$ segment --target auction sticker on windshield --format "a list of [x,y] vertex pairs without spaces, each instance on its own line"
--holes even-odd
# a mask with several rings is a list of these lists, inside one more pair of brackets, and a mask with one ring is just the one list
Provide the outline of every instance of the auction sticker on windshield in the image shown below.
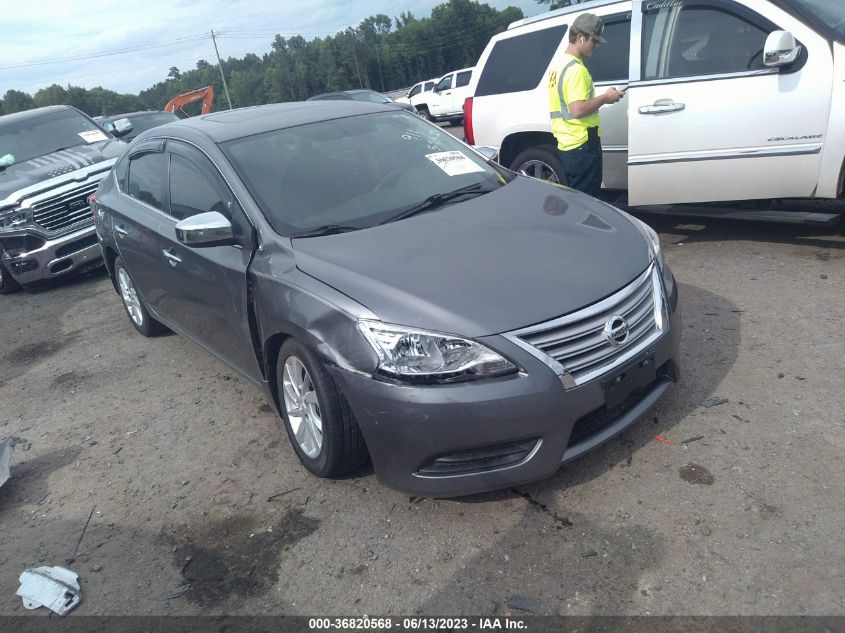
[[475,172],[484,172],[483,168],[472,161],[463,153],[459,151],[446,151],[426,155],[426,157],[446,173],[450,176],[453,176]]
[[108,140],[106,134],[101,131],[97,130],[92,130],[78,133],[80,137],[88,143],[93,143],[95,142]]

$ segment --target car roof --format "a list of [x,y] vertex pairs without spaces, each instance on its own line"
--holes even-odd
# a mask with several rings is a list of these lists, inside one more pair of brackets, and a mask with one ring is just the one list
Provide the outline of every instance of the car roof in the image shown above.
[[77,110],[73,107],[68,105],[52,105],[13,113],[0,116],[0,123],[8,123],[21,121],[32,118],[36,118],[52,112],[67,110]]
[[142,116],[147,115],[164,114],[168,113],[166,111],[156,110],[149,110],[147,111],[140,111],[124,113],[121,114],[107,115],[100,117],[96,117],[94,118],[110,121],[116,120],[120,118]]
[[292,102],[255,106],[219,112],[183,119],[154,128],[139,135],[138,139],[171,135],[188,139],[204,137],[218,143],[271,131],[341,118],[381,112],[397,112],[395,104],[380,104],[352,101],[318,101]]

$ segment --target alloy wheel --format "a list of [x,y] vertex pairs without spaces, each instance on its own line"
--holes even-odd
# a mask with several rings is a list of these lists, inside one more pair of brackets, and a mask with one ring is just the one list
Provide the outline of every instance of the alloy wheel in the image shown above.
[[284,402],[289,423],[298,444],[302,451],[311,459],[315,459],[321,452],[323,439],[323,427],[318,398],[310,375],[301,360],[295,356],[290,356],[285,361],[283,375]]
[[518,169],[518,173],[531,177],[540,179],[555,183],[559,183],[559,180],[554,170],[546,163],[539,160],[529,160],[521,165]]
[[119,268],[118,273],[118,283],[122,299],[132,321],[139,327],[143,327],[144,319],[141,303],[133,283],[127,272],[124,268]]

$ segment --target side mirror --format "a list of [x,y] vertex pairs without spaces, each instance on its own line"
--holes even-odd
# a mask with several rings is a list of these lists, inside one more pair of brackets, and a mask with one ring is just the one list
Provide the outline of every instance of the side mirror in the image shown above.
[[764,65],[770,67],[777,67],[786,65],[795,61],[801,50],[801,46],[797,44],[793,35],[787,31],[778,30],[769,34],[766,40],[764,48],[763,59]]
[[195,248],[230,245],[235,243],[233,229],[230,221],[219,212],[213,211],[198,214],[182,220],[175,225],[175,231],[177,240],[184,245]]
[[493,162],[497,161],[498,157],[498,152],[491,147],[485,146],[474,146],[472,147],[489,161]]
[[113,122],[111,131],[115,136],[120,137],[125,135],[132,131],[133,126],[128,118],[122,118]]

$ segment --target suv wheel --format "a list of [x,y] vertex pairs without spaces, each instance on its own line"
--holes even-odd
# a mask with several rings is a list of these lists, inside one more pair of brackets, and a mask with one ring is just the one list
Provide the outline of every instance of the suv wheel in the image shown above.
[[0,263],[0,295],[12,294],[21,290],[21,287],[11,275],[2,263]]
[[307,470],[320,477],[337,477],[361,466],[367,459],[368,455],[364,439],[345,399],[339,392],[333,379],[316,354],[295,339],[288,339],[281,347],[277,361],[276,382],[283,417],[289,438],[298,457]]
[[428,110],[427,106],[423,106],[417,109],[419,116],[428,121],[432,122],[435,120]]
[[565,173],[562,165],[558,159],[556,149],[552,147],[536,147],[522,152],[511,162],[510,169],[524,175],[561,184],[567,184]]
[[134,328],[143,336],[150,337],[159,334],[165,330],[163,325],[151,317],[138,292],[121,258],[116,257],[114,264],[115,277],[119,294],[126,312]]

